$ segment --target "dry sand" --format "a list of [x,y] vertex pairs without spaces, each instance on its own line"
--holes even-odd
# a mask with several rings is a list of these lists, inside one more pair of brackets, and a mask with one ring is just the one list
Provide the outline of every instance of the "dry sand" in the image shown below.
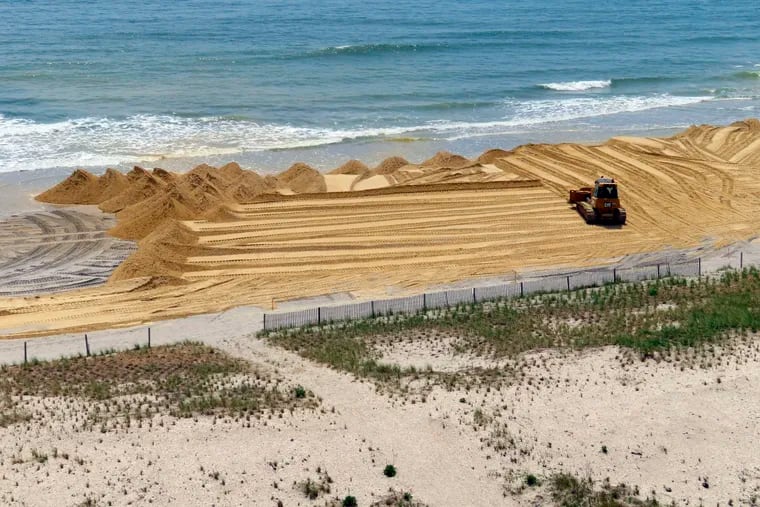
[[[34,297],[0,299],[0,333],[11,338],[123,326],[235,307],[337,292],[359,297],[416,290],[475,277],[495,277],[513,269],[593,264],[623,255],[662,252],[664,248],[695,249],[755,238],[760,190],[760,122],[748,121],[721,128],[699,127],[669,139],[614,139],[599,146],[561,145],[524,146],[509,152],[491,150],[472,162],[444,152],[419,165],[393,159],[370,171],[354,163],[324,178],[301,165],[276,178],[264,178],[231,165],[218,169],[202,166],[185,175],[136,169],[123,179],[110,174],[111,184],[76,173],[55,199],[72,195],[118,212],[116,233],[140,239],[139,250],[102,286]],[[105,504],[256,505],[312,505],[293,484],[317,476],[317,466],[333,478],[331,497],[352,494],[365,506],[392,487],[412,492],[416,499],[435,506],[548,505],[547,491],[515,493],[527,472],[541,477],[561,471],[638,486],[642,494],[680,505],[751,505],[760,494],[760,396],[760,350],[756,337],[710,356],[709,364],[684,368],[666,361],[629,361],[614,347],[575,353],[544,351],[525,356],[525,378],[507,387],[434,388],[423,401],[377,392],[375,386],[305,360],[249,335],[259,324],[259,311],[239,309],[216,317],[196,317],[185,325],[212,329],[203,340],[317,393],[324,409],[254,420],[249,429],[240,421],[206,418],[176,420],[163,415],[121,432],[72,432],[72,414],[88,408],[66,399],[26,400],[32,409],[46,405],[58,415],[0,429],[0,503],[10,505],[80,504],[91,497]],[[588,227],[565,202],[567,189],[588,184],[601,174],[618,178],[630,222],[624,227]],[[376,349],[384,360],[450,372],[503,364],[456,353],[451,342],[421,339]],[[62,223],[39,237],[64,239],[67,233],[84,245],[102,229],[78,229],[64,213]],[[349,184],[386,183],[365,192],[340,193]],[[162,323],[174,339],[185,334],[180,321]],[[29,224],[18,217],[7,223],[28,235]],[[394,480],[381,475],[388,462],[400,471]],[[495,440],[514,442],[500,452],[486,444]],[[44,463],[33,458],[32,449],[49,457]],[[25,255],[21,243],[11,250]]]
[[[104,504],[253,505],[323,505],[324,498],[309,502],[294,484],[317,477],[317,467],[333,478],[330,497],[357,496],[360,505],[368,505],[392,487],[413,493],[414,498],[434,506],[549,505],[547,491],[515,493],[528,472],[543,478],[559,471],[638,487],[642,495],[655,495],[662,504],[693,505],[750,505],[750,499],[760,493],[759,398],[755,387],[760,380],[757,340],[718,358],[711,367],[681,370],[673,364],[655,361],[622,363],[615,348],[565,354],[546,352],[528,354],[524,380],[502,389],[434,387],[423,402],[376,392],[373,385],[309,362],[253,337],[226,335],[207,340],[234,355],[249,359],[261,371],[271,371],[312,391],[321,399],[321,411],[301,411],[247,422],[201,416],[197,420],[155,416],[127,430],[105,432],[73,431],[74,413],[88,408],[64,399],[28,400],[30,409],[57,414],[0,430],[0,500],[5,505],[81,504],[88,496]],[[424,340],[404,345],[415,356],[427,356],[465,370],[470,366],[444,344]],[[503,453],[486,444],[493,438],[515,441]],[[391,480],[382,476],[382,469],[388,462],[395,465],[399,474]],[[49,457],[43,464],[34,459],[32,450]],[[477,423],[476,409],[484,416],[485,424]]]
[[[697,126],[671,138],[616,138],[599,145],[526,145],[511,151],[490,150],[474,161],[443,152],[418,165],[395,156],[369,171],[354,160],[325,177],[305,164],[297,164],[275,178],[263,178],[232,163],[220,169],[202,165],[184,176],[136,169],[127,175],[130,186],[99,204],[113,210],[121,205],[113,235],[140,240],[140,250],[117,269],[107,286],[35,299],[0,299],[0,328],[5,336],[37,335],[131,324],[252,304],[267,306],[291,299],[344,291],[363,298],[421,290],[427,287],[528,268],[600,264],[628,254],[700,247],[706,240],[718,246],[755,237],[760,231],[757,196],[760,192],[760,121],[749,120],[726,127]],[[616,177],[630,221],[623,227],[587,226],[566,202],[567,189],[590,184],[599,175]],[[72,193],[93,202],[92,188],[111,187],[78,172],[43,197],[62,200]],[[371,188],[359,193],[326,191],[346,188],[350,176],[352,188]],[[233,196],[247,194],[247,205]],[[111,174],[111,184],[124,182]]]

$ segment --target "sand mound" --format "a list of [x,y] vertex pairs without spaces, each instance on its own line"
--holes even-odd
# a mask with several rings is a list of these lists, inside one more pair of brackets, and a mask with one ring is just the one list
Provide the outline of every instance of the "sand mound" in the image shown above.
[[171,182],[176,181],[178,176],[174,173],[165,170],[161,168],[153,168],[153,175],[167,183]]
[[362,175],[369,171],[369,167],[360,161],[356,160],[350,160],[339,167],[329,172],[328,174],[333,175]]
[[493,164],[495,160],[510,155],[510,151],[499,149],[492,149],[484,152],[475,160],[481,164]]
[[288,169],[277,176],[278,182],[295,193],[322,193],[326,191],[326,187],[323,176],[319,171],[304,163],[295,163]]
[[115,213],[129,206],[139,202],[157,193],[166,185],[165,181],[159,178],[142,168],[136,166],[126,176],[128,181],[126,189],[110,199],[100,202],[99,207],[103,212]]
[[192,234],[176,220],[166,220],[151,233],[139,242],[139,249],[122,263],[112,274],[109,281],[117,281],[146,276],[157,277],[167,277],[171,280],[181,277],[185,259],[195,253],[194,246],[197,242],[197,237]]
[[36,196],[35,199],[42,202],[58,204],[94,204],[97,197],[97,191],[98,177],[82,169],[77,169],[66,179],[52,188]]
[[367,176],[384,175],[390,174],[394,172],[400,168],[404,166],[409,165],[408,161],[402,157],[397,156],[393,156],[385,159],[377,166],[368,173],[367,172]]
[[120,172],[109,168],[103,175],[99,177],[96,186],[95,195],[93,195],[93,201],[99,203],[117,196],[128,188],[129,184],[127,177]]
[[237,182],[236,188],[233,189],[231,194],[233,199],[240,203],[249,202],[259,195],[267,193],[273,193],[277,185],[276,179],[272,178],[265,178],[252,171],[243,171]]
[[420,164],[422,166],[445,168],[461,168],[473,165],[474,162],[464,157],[445,151],[439,151],[436,155]]
[[222,202],[228,200],[225,194],[205,176],[195,173],[188,173],[181,181],[170,183],[161,191],[118,212],[117,216],[119,223],[109,232],[114,236],[126,239],[141,239],[158,228],[165,222],[171,220],[189,220],[198,218],[204,213],[216,207]]

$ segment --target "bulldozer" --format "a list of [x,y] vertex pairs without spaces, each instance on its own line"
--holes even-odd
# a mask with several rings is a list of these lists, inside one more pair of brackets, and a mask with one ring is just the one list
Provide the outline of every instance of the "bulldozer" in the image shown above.
[[626,221],[626,211],[620,204],[617,184],[613,178],[607,178],[603,176],[595,180],[595,187],[582,187],[576,190],[570,190],[568,202],[575,205],[575,208],[588,224],[603,223],[624,225]]

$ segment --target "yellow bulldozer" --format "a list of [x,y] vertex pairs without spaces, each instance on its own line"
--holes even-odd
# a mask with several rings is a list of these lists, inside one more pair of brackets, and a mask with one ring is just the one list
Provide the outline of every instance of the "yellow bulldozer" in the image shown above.
[[617,184],[613,178],[606,178],[602,176],[596,180],[593,188],[585,187],[575,190],[570,190],[568,202],[575,205],[575,208],[588,224],[603,223],[624,225],[626,221],[626,211],[620,204]]

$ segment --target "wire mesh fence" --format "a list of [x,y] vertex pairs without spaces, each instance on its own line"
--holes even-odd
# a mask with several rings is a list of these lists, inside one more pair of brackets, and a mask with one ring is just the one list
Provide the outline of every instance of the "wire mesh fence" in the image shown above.
[[[394,314],[413,314],[422,311],[455,307],[462,304],[469,304],[521,297],[533,294],[573,290],[618,282],[634,282],[671,276],[694,277],[703,275],[701,258],[690,262],[666,263],[627,268],[616,267],[587,269],[488,286],[483,286],[426,293],[412,296],[332,306],[325,306],[286,312],[263,313],[263,330],[271,330],[301,327]],[[112,332],[106,334],[72,335],[24,340],[0,340],[0,364],[11,363],[21,363],[38,359],[52,359],[62,356],[97,354],[109,350],[148,345],[151,340],[150,327],[146,326]],[[173,332],[163,332],[152,337],[155,345],[172,343],[189,337],[185,334],[179,335]],[[739,257],[735,267],[740,268],[747,265],[742,254],[738,253]]]
[[545,293],[568,291],[614,283],[627,282],[636,282],[674,276],[688,277],[701,275],[701,258],[692,261],[672,264],[665,263],[626,268],[595,268],[568,273],[551,275],[503,284],[435,292],[412,296],[281,313],[266,313],[264,317],[264,330],[272,330],[301,327],[345,320],[353,320],[384,315],[399,314],[412,314],[426,310],[455,307],[461,304],[478,303]]

